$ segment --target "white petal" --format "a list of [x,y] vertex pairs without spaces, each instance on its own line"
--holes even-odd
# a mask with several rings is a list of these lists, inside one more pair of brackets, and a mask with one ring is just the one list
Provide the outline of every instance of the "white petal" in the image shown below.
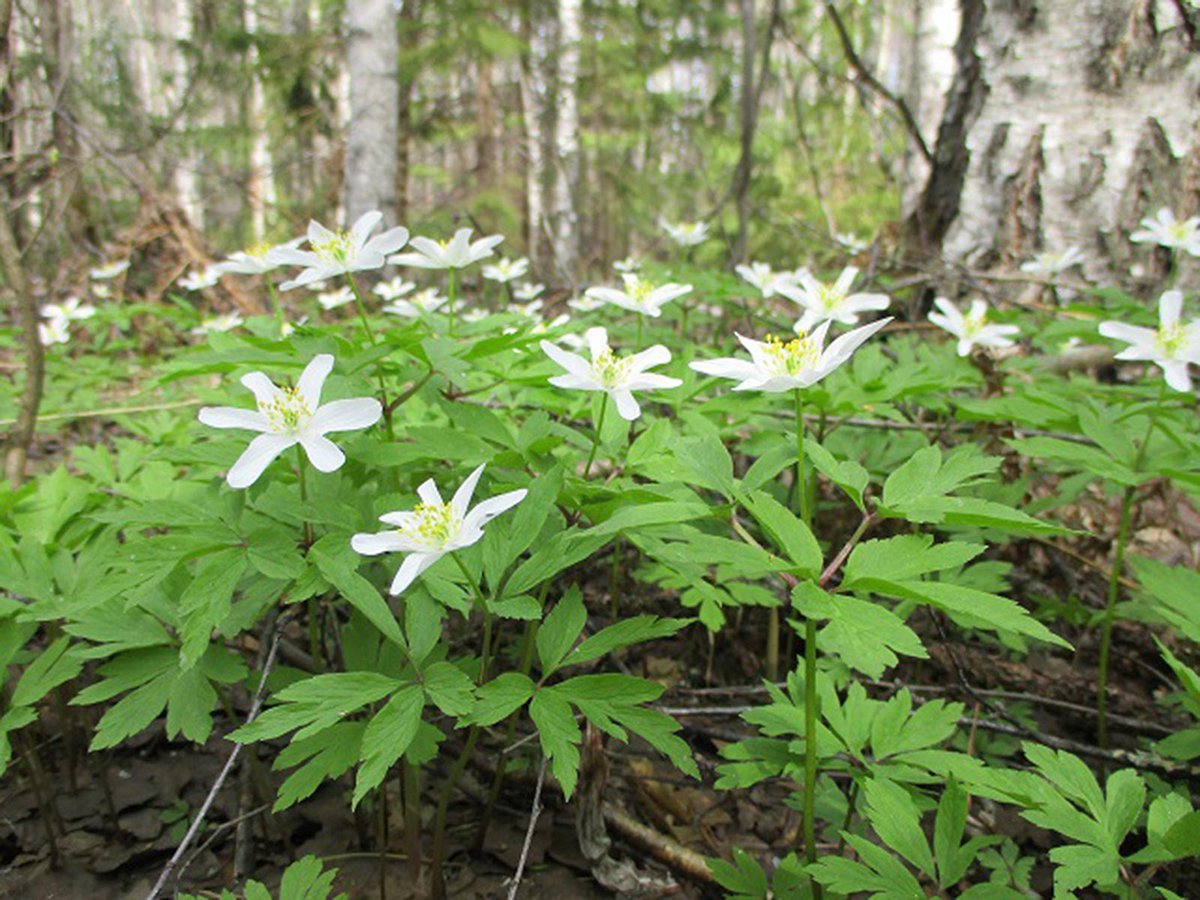
[[394,596],[399,595],[417,579],[422,573],[436,562],[444,554],[436,553],[413,553],[405,557],[391,584],[389,590],[390,594]]
[[855,279],[859,271],[857,267],[851,266],[844,268],[835,283],[834,287],[837,292],[845,295],[849,290]]
[[[449,267],[439,258],[433,258],[420,252],[408,252],[391,257],[389,261],[392,265],[433,269],[439,269]],[[411,244],[416,247],[418,240],[429,240],[417,237],[412,239]]]
[[299,440],[309,460],[318,471],[325,473],[334,471],[341,467],[345,460],[345,455],[333,442],[321,435],[306,434],[300,436]]
[[1154,330],[1138,326],[1131,325],[1116,321],[1104,321],[1099,326],[1099,332],[1102,336],[1127,342],[1133,344],[1153,344],[1157,334]]
[[199,410],[198,417],[201,423],[211,427],[220,428],[234,428],[251,430],[259,432],[266,432],[269,428],[266,418],[256,410],[228,407],[206,407]]
[[332,402],[318,408],[309,422],[307,430],[319,434],[357,430],[367,428],[376,423],[382,417],[382,407],[379,401],[374,398],[351,398]]
[[227,483],[235,489],[247,488],[254,483],[277,456],[296,442],[294,437],[270,433],[256,436],[227,473]]
[[610,395],[615,403],[618,412],[621,417],[627,421],[635,421],[640,415],[640,407],[637,401],[629,390],[618,390],[610,391]]
[[583,377],[572,374],[565,374],[550,377],[547,381],[554,386],[570,390],[600,390],[604,388],[598,381],[591,377]]
[[314,246],[334,236],[330,230],[315,220],[310,220],[307,230],[307,239],[309,244]]
[[476,487],[486,465],[480,464],[467,478],[456,491],[451,500],[451,506],[455,514],[465,520]]
[[607,333],[606,329],[597,326],[587,329],[584,334],[584,340],[589,349],[589,352],[593,361],[600,357],[609,347]]
[[564,350],[551,342],[543,340],[540,344],[541,349],[556,363],[569,373],[580,378],[590,378],[592,374],[592,365],[577,354]]
[[353,245],[356,249],[361,249],[366,243],[370,233],[382,219],[382,213],[376,209],[363,213],[350,228]]
[[941,311],[944,317],[943,321],[935,320],[931,313],[929,319],[949,331],[956,333],[961,330],[963,322],[962,314],[956,305],[944,297],[938,297],[932,302]]
[[855,329],[840,336],[831,343],[821,355],[820,367],[826,373],[841,365],[852,355],[854,351],[873,335],[892,321],[891,317],[887,317]]
[[1185,392],[1191,390],[1191,381],[1188,371],[1186,361],[1162,361],[1158,363],[1163,371],[1168,386],[1177,391]]
[[756,378],[759,374],[758,368],[751,362],[735,358],[721,358],[710,360],[689,362],[689,367],[696,371],[706,375],[741,380]]
[[464,530],[476,531],[493,518],[520,503],[529,492],[525,489],[520,489],[502,494],[479,503],[464,519]]
[[322,388],[325,381],[332,370],[334,363],[334,357],[329,354],[318,354],[306,365],[297,382],[297,391],[310,410],[314,410],[319,406]]
[[386,255],[396,252],[408,243],[409,237],[409,230],[402,226],[397,226],[382,233],[370,239],[365,246],[365,250],[376,252]]
[[293,279],[280,283],[279,290],[286,291],[323,281],[342,273],[339,268],[331,268],[323,266],[308,268],[303,271]]
[[1169,290],[1162,295],[1159,306],[1160,326],[1163,330],[1171,329],[1178,323],[1182,307],[1183,295],[1179,290]]
[[629,390],[649,390],[670,389],[680,386],[683,382],[678,378],[647,372],[632,376],[626,383],[625,387]]
[[433,479],[428,479],[417,488],[417,494],[422,503],[428,506],[440,506],[443,502],[435,482]]
[[351,540],[352,549],[361,555],[370,556],[405,550],[407,543],[396,530],[374,533],[356,533]]
[[[281,246],[268,251],[267,258],[270,262],[280,265],[296,265],[308,268],[318,266],[321,261],[319,256],[314,252],[300,250],[294,247],[285,247]],[[253,268],[258,268],[256,259],[251,258],[246,260],[232,260],[217,265],[223,267],[230,271],[238,272],[240,268],[250,267],[253,260]]]
[[668,363],[671,359],[671,352],[663,345],[655,345],[628,358],[628,365],[630,370],[635,373],[640,373],[650,368]]
[[241,383],[254,394],[256,400],[260,406],[272,402],[280,392],[273,382],[262,372],[249,372],[241,378]]

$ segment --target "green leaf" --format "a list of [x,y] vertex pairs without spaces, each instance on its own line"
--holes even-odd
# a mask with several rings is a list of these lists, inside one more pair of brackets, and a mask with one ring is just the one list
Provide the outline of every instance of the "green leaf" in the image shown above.
[[904,788],[893,782],[875,778],[864,783],[868,819],[882,841],[932,879],[935,875],[934,860],[924,833],[920,826],[920,814],[910,794]]
[[230,740],[245,743],[278,737],[290,731],[300,729],[293,739],[300,740],[317,733],[340,721],[346,716],[392,693],[403,684],[395,678],[372,672],[330,673],[313,676],[291,684],[276,695],[277,705],[266,710],[254,721],[240,727],[229,735]]
[[706,517],[711,514],[711,508],[699,502],[664,501],[658,502],[640,503],[622,507],[607,519],[587,532],[591,537],[608,537],[626,531],[664,525],[671,525]]
[[707,864],[715,879],[727,892],[727,896],[733,900],[760,900],[769,896],[770,886],[766,874],[758,863],[737,846],[732,847],[733,864],[720,859],[706,859]]
[[274,763],[275,770],[300,766],[286,778],[279,788],[273,811],[283,810],[310,796],[324,780],[338,778],[360,760],[362,737],[367,724],[362,721],[339,722],[312,737],[293,741],[279,752]]
[[467,715],[474,707],[474,682],[460,669],[452,663],[443,661],[432,664],[422,674],[422,681],[429,700],[443,712],[448,715],[458,717]]
[[562,665],[575,665],[599,658],[617,649],[643,642],[673,635],[692,621],[684,619],[664,619],[651,615],[639,615],[616,623],[587,638],[576,647],[562,663]]
[[553,773],[562,787],[565,797],[569,800],[577,785],[580,756],[579,746],[582,739],[582,734],[567,701],[555,693],[553,688],[546,688],[537,692],[530,704],[529,713],[536,728],[543,752],[550,762]]
[[[310,558],[314,560],[322,575],[340,592],[344,599],[361,612],[386,638],[403,647],[404,640],[394,614],[375,586],[356,572],[354,561],[350,560],[341,544],[346,542],[345,536],[331,534],[317,541],[309,551]],[[331,545],[337,546],[336,552]]]
[[902,535],[890,538],[864,541],[857,545],[850,554],[843,572],[842,588],[869,589],[872,582],[892,582],[914,578],[924,574],[961,567],[984,551],[984,545],[959,542],[945,542],[935,545],[932,535]]
[[543,672],[549,674],[558,668],[582,631],[586,621],[587,613],[578,587],[573,585],[545,618],[536,635],[536,645]]
[[362,763],[359,768],[352,799],[352,808],[356,808],[363,797],[382,782],[391,766],[405,753],[415,736],[420,725],[424,704],[424,693],[419,685],[408,685],[399,689],[369,721],[363,734],[361,749]]
[[166,733],[168,738],[173,738],[178,734],[201,745],[210,735],[213,725],[211,713],[218,701],[218,694],[199,666],[180,672],[170,690],[167,707]]
[[815,578],[820,574],[822,559],[820,548],[809,527],[797,516],[767,493],[759,491],[741,499],[743,504],[759,524],[769,535],[773,542],[803,575]]
[[[55,688],[77,676],[84,665],[80,659],[66,655],[70,645],[69,638],[63,637],[56,640],[40,652],[24,671],[11,695],[10,707],[30,706],[38,702]],[[3,628],[12,630],[15,635],[25,630],[6,623]]]
[[245,572],[246,560],[240,548],[230,548],[213,552],[202,558],[195,570],[190,583],[179,598],[180,634],[182,641],[180,664],[185,669],[192,667],[211,643],[213,630],[229,615],[233,593]]
[[326,900],[331,892],[333,883],[338,871],[334,868],[323,872],[323,862],[314,855],[307,855],[288,866],[283,875],[279,892],[280,900]]
[[869,474],[863,466],[852,460],[838,460],[825,448],[815,440],[805,439],[805,454],[816,469],[845,492],[860,510],[865,511],[863,496],[869,482]]
[[972,860],[972,855],[959,853],[965,828],[968,809],[968,796],[960,787],[952,774],[947,781],[938,805],[934,828],[933,843],[934,855],[937,861],[938,883],[945,890],[961,880]]
[[147,727],[163,712],[176,679],[176,671],[167,671],[155,677],[128,694],[106,712],[97,725],[97,729],[89,748],[93,752],[115,746],[123,740]]
[[503,673],[477,690],[474,707],[465,723],[486,726],[495,724],[508,716],[533,696],[535,685],[528,676],[517,672]]
[[810,581],[800,582],[792,594],[792,602],[805,617],[829,621],[819,632],[818,644],[821,649],[835,654],[849,666],[875,679],[882,677],[884,671],[899,662],[897,654],[926,659],[928,655],[918,636],[891,611],[879,604],[865,601],[846,595],[832,596]]

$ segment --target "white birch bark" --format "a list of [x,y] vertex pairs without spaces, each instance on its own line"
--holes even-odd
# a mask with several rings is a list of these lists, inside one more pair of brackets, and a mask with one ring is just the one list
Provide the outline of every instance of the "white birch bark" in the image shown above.
[[966,135],[970,161],[957,212],[944,244],[948,256],[988,264],[1013,264],[1041,249],[1062,249],[1075,244],[1087,251],[1086,275],[1099,281],[1116,277],[1127,282],[1131,262],[1155,278],[1152,249],[1128,241],[1140,218],[1168,205],[1178,214],[1195,213],[1200,191],[1194,182],[1200,151],[1200,108],[1195,101],[1200,85],[1200,61],[1176,3],[1151,0],[1086,0],[1078,3],[1042,2],[988,6],[977,49],[988,91]]
[[347,136],[344,189],[345,221],[351,222],[364,212],[377,209],[383,212],[385,224],[395,224],[394,192],[397,160],[398,126],[396,113],[398,102],[398,42],[395,0],[355,0],[346,7],[347,36],[346,41],[350,119]]
[[[174,0],[174,45],[171,49],[173,58],[173,76],[168,98],[171,107],[176,110],[184,101],[191,76],[187,55],[182,46],[191,42],[193,37],[193,19],[192,0]],[[194,147],[194,139],[189,136],[179,154],[179,160],[172,173],[172,180],[177,201],[189,222],[200,231],[204,228],[203,211],[199,198],[196,174],[196,154],[189,148]],[[191,119],[187,112],[180,110],[180,123],[189,123]]]
[[244,8],[244,27],[250,39],[247,57],[247,64],[250,70],[250,90],[247,107],[247,123],[251,133],[250,172],[248,195],[252,237],[255,242],[263,241],[266,231],[266,210],[276,204],[276,197],[268,135],[265,118],[264,90],[259,70],[259,58],[256,39],[259,28],[258,0],[246,0]]
[[557,8],[558,34],[558,72],[557,117],[555,125],[555,146],[557,155],[552,203],[555,240],[555,255],[561,269],[568,276],[573,275],[579,256],[578,217],[574,199],[578,187],[579,157],[578,87],[579,47],[581,37],[580,0],[559,0]]

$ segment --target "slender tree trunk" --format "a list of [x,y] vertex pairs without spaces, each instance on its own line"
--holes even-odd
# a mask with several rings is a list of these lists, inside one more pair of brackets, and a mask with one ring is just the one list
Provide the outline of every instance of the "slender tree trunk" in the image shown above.
[[755,126],[755,85],[754,66],[756,26],[754,11],[754,0],[740,0],[742,35],[742,45],[740,121],[741,126],[740,155],[734,181],[734,197],[738,220],[738,226],[733,253],[734,263],[745,262],[749,222],[749,193]]
[[397,119],[398,137],[395,194],[395,201],[397,222],[407,221],[409,206],[409,175],[411,166],[412,102],[417,71],[412,59],[416,53],[419,35],[418,27],[421,11],[419,0],[405,0],[400,10],[400,41],[401,53]]
[[171,48],[173,61],[173,80],[170,93],[170,104],[175,109],[187,143],[187,148],[179,153],[178,163],[173,167],[172,176],[174,191],[178,204],[192,226],[202,230],[204,222],[197,185],[196,169],[197,157],[191,149],[196,144],[187,127],[193,118],[179,106],[188,102],[189,86],[191,75],[185,46],[193,41],[193,17],[192,0],[174,0],[174,33],[175,45]]
[[266,214],[268,207],[273,207],[276,202],[274,179],[265,116],[264,92],[260,71],[258,45],[260,26],[258,11],[258,0],[246,0],[244,8],[244,27],[249,40],[246,64],[249,70],[250,86],[247,115],[251,138],[248,196],[250,211],[251,234],[254,242],[262,241],[266,233]]
[[532,2],[526,0],[521,7],[521,34],[523,44],[530,49],[520,57],[518,72],[519,101],[521,109],[523,132],[522,168],[524,173],[524,232],[528,254],[535,267],[541,257],[541,229],[545,214],[542,183],[544,169],[542,117],[544,110],[537,92],[537,79],[541,70],[539,52],[541,42],[534,30]]
[[397,168],[398,44],[395,0],[356,0],[347,4],[347,67],[349,71],[350,116],[345,163],[345,216],[348,223],[369,210],[380,210],[389,226],[396,221],[395,189]]
[[578,79],[581,32],[581,0],[558,0],[557,12],[558,32],[558,70],[557,115],[555,125],[555,174],[553,198],[553,213],[556,257],[561,270],[568,279],[573,279],[579,256],[579,225],[574,193],[578,190],[579,162]]

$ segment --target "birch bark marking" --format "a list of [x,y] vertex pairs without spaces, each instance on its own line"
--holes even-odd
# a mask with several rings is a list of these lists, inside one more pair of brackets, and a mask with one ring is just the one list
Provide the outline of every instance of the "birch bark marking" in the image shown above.
[[574,272],[579,254],[578,219],[574,196],[578,188],[579,160],[579,128],[577,99],[579,60],[579,46],[581,38],[580,0],[559,0],[557,9],[559,33],[558,58],[558,102],[555,135],[556,160],[553,199],[553,210],[556,259],[565,276],[570,278]]
[[380,209],[388,226],[395,224],[396,214],[394,192],[396,180],[398,133],[397,111],[399,99],[398,70],[398,36],[394,0],[356,0],[346,6],[347,42],[346,52],[349,75],[350,115],[345,164],[345,218],[348,222],[373,209]]

